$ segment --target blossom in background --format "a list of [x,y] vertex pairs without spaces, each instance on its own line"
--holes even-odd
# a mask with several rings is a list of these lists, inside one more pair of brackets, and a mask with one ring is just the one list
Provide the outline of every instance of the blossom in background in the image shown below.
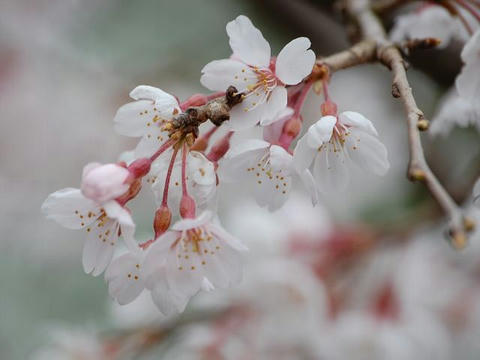
[[431,134],[436,135],[441,135],[445,136],[456,126],[463,128],[470,126],[475,126],[480,133],[480,108],[475,107],[472,103],[462,97],[459,96],[457,90],[453,88],[443,97],[438,110],[432,121],[430,129]]
[[239,130],[254,126],[259,122],[263,125],[271,123],[277,114],[287,106],[287,91],[284,85],[296,85],[311,73],[315,60],[315,54],[310,48],[310,40],[305,37],[294,39],[283,48],[275,59],[271,59],[271,51],[270,46],[261,33],[246,16],[240,15],[234,20],[228,23],[226,28],[233,54],[230,59],[212,61],[202,69],[201,83],[210,90],[217,91],[224,91],[228,86],[233,85],[241,92],[245,92],[245,97],[242,103],[232,109],[229,122],[232,129]]
[[[187,169],[186,180],[188,192],[193,198],[196,204],[198,209],[205,209],[214,197],[216,192],[217,179],[215,169],[213,163],[206,158],[202,153],[195,151],[190,151],[187,156]],[[154,162],[150,175],[150,179],[157,203],[161,205],[165,185],[164,176],[170,164],[166,156]],[[168,205],[173,213],[177,213],[182,195],[181,166],[181,159],[177,159],[173,168],[169,186],[168,199]]]
[[372,123],[362,115],[356,112],[347,111],[335,116],[329,115],[323,117],[309,128],[307,132],[298,142],[294,151],[293,163],[298,173],[302,174],[313,162],[313,176],[321,191],[326,191],[332,188],[343,189],[347,184],[349,179],[350,165],[355,164],[378,175],[384,175],[389,168],[386,148],[378,139],[378,134]]
[[474,204],[479,205],[480,205],[480,177],[476,182],[473,191],[473,198]]
[[247,249],[244,245],[224,230],[220,225],[213,223],[213,213],[206,211],[194,219],[183,219],[174,224],[170,230],[157,239],[149,248],[143,264],[143,274],[147,287],[152,293],[152,298],[162,313],[167,314],[183,311],[189,299],[202,289],[209,290],[213,288],[225,288],[237,283],[242,279],[242,259],[240,253]]
[[476,31],[476,32],[465,45],[460,56],[465,64],[462,69],[461,73],[456,77],[456,87],[461,98],[467,101],[480,112],[480,66],[480,29]]
[[176,98],[160,89],[150,86],[141,85],[137,87],[130,92],[130,97],[137,101],[126,104],[119,108],[114,118],[115,130],[122,135],[134,137],[142,137],[135,150],[135,157],[148,157],[155,153],[163,143],[168,140],[168,132],[163,130],[163,125],[181,111],[180,107]]
[[117,202],[115,200],[111,200],[104,203],[99,203],[85,197],[82,193],[80,189],[70,188],[65,188],[49,195],[42,205],[42,212],[49,218],[54,220],[61,225],[70,229],[84,229],[87,233],[87,238],[83,250],[83,254],[82,261],[85,273],[90,273],[94,276],[100,275],[110,263],[114,252],[114,248],[121,233],[128,247],[135,247],[133,236],[135,226],[128,211]]
[[404,15],[398,16],[390,33],[390,38],[394,41],[398,42],[403,40],[410,39],[436,38],[441,40],[438,48],[447,47],[453,37],[460,37],[462,28],[459,20],[451,15],[445,8],[441,6],[431,5]]
[[290,191],[292,179],[291,176],[292,156],[280,146],[274,145],[262,140],[256,139],[250,139],[242,142],[229,150],[219,168],[220,175],[220,179],[227,182],[242,181],[250,187],[257,202],[261,206],[267,206],[272,211],[277,209],[283,205],[288,198]]

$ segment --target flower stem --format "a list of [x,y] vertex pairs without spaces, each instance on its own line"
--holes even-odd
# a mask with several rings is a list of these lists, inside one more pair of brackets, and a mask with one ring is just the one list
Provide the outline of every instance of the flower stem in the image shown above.
[[174,141],[173,139],[169,139],[169,140],[162,144],[160,148],[150,157],[150,161],[152,162],[155,160],[165,151],[172,145]]
[[171,175],[175,161],[176,156],[178,152],[178,148],[174,148],[174,150],[170,161],[165,180],[164,190],[163,195],[162,202],[162,206],[169,206],[167,205],[168,199],[168,193]]
[[181,172],[182,190],[182,194],[184,195],[188,195],[188,191],[186,181],[186,158],[188,151],[187,145],[188,144],[184,143],[182,149],[182,155]]
[[311,81],[307,81],[304,85],[300,91],[300,92],[294,106],[294,112],[293,116],[298,116],[303,106],[309,91],[314,83]]

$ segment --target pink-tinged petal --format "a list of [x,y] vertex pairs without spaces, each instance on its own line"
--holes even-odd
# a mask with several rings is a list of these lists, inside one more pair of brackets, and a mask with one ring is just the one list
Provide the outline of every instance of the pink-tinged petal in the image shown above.
[[87,227],[90,224],[99,216],[100,205],[93,201],[84,197],[81,193],[80,189],[69,188],[65,188],[49,195],[42,205],[41,210],[44,215],[49,219],[51,219],[63,226],[70,229],[79,229]]
[[308,50],[311,44],[310,40],[304,36],[290,41],[281,51],[278,55],[275,69],[276,75],[284,84],[291,85],[295,85],[299,83],[307,76],[311,73],[315,60],[315,55],[312,50]]
[[263,128],[263,139],[271,143],[274,143],[278,141],[282,133],[283,127],[285,123],[291,116],[294,112],[292,108],[288,107],[276,115],[276,119],[273,120],[271,124],[268,125]]
[[339,116],[339,120],[342,124],[357,128],[375,136],[379,136],[374,126],[371,121],[361,114],[357,112],[349,111],[344,111]]
[[267,68],[269,64],[271,55],[271,51],[269,43],[265,39],[260,31],[252,23],[249,18],[243,15],[240,15],[234,20],[228,23],[226,27],[226,30],[229,37],[229,42],[234,55],[245,63],[254,66],[263,67]]
[[388,159],[388,155],[386,147],[375,137],[363,132],[353,130],[349,136],[347,136],[345,146],[352,161],[362,169],[366,169],[374,173],[374,174],[384,176],[390,167]]
[[225,91],[230,86],[235,86],[239,92],[245,91],[249,85],[255,84],[257,81],[257,77],[253,70],[243,63],[239,61],[231,59],[214,60],[203,67],[200,80],[201,84],[210,90],[215,91]]
[[84,167],[81,185],[82,194],[86,197],[98,203],[104,203],[122,195],[129,189],[129,185],[125,183],[125,181],[129,175],[129,170],[119,165],[111,163],[109,164],[100,165],[96,163],[91,163]]
[[337,121],[336,116],[324,116],[309,128],[307,133],[305,136],[307,140],[307,144],[312,148],[317,149],[324,143],[329,141],[331,139],[335,125]]
[[270,94],[268,100],[266,101],[264,110],[260,124],[264,126],[268,125],[280,119],[279,115],[287,108],[287,91],[285,87],[281,86],[277,86]]
[[298,141],[294,150],[293,159],[293,165],[296,170],[299,174],[303,173],[305,169],[309,168],[317,152],[317,149],[312,147],[308,145],[307,134]]

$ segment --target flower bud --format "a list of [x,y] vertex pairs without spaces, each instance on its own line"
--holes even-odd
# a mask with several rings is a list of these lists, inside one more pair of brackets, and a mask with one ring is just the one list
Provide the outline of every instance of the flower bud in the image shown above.
[[182,218],[194,218],[195,216],[196,205],[194,199],[188,195],[183,194],[180,204],[180,214]]
[[153,228],[154,226],[155,238],[156,238],[161,235],[167,231],[170,225],[172,216],[170,209],[166,206],[162,206],[158,209],[156,210],[155,214]]
[[129,185],[126,181],[129,175],[129,171],[123,167],[116,164],[107,164],[103,165],[98,163],[90,163],[85,166],[83,170],[81,186],[81,191],[84,196],[99,203],[103,203],[114,199],[124,194],[129,189]]
[[137,179],[147,175],[150,170],[151,162],[151,160],[147,158],[140,158],[131,163],[128,167],[128,169],[135,180],[136,179]]
[[283,130],[283,133],[292,138],[294,138],[300,133],[302,126],[302,122],[300,118],[300,117],[295,116],[291,118],[285,123]]

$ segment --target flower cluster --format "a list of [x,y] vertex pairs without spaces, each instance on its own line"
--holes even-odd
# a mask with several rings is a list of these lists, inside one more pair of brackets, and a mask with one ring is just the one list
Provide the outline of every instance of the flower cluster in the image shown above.
[[[140,139],[133,153],[132,161],[107,164],[92,163],[85,166],[79,189],[67,188],[51,194],[41,207],[46,216],[68,228],[86,230],[87,238],[83,253],[84,271],[95,276],[104,273],[110,295],[120,304],[127,304],[147,290],[162,314],[182,313],[191,297],[199,292],[229,287],[239,282],[242,276],[242,253],[248,249],[221,227],[216,212],[217,187],[226,182],[241,182],[248,184],[258,204],[273,211],[285,204],[296,178],[300,179],[316,204],[321,193],[333,189],[342,190],[348,183],[350,167],[355,166],[383,176],[389,168],[387,151],[371,121],[355,111],[337,112],[337,106],[328,95],[329,71],[323,71],[323,76],[313,76],[313,70],[323,66],[315,57],[308,38],[302,37],[292,40],[276,56],[272,56],[269,43],[247,17],[239,16],[226,26],[232,52],[231,58],[212,61],[203,68],[200,81],[206,88],[216,92],[210,95],[197,94],[182,102],[167,92],[151,86],[138,86],[130,94],[133,101],[119,108],[114,119],[114,127],[119,134]],[[135,225],[127,205],[141,191],[143,184],[151,187],[157,208],[153,216],[153,236],[142,244],[135,239]],[[318,119],[301,133],[304,123],[301,110],[311,88],[324,95]],[[245,139],[230,147],[230,140],[238,131],[263,126],[263,139]],[[216,143],[210,144],[211,136],[220,128],[227,128]],[[126,251],[119,255],[115,254],[120,236],[124,241]],[[208,121],[214,125],[205,132],[200,132],[200,125]]]

